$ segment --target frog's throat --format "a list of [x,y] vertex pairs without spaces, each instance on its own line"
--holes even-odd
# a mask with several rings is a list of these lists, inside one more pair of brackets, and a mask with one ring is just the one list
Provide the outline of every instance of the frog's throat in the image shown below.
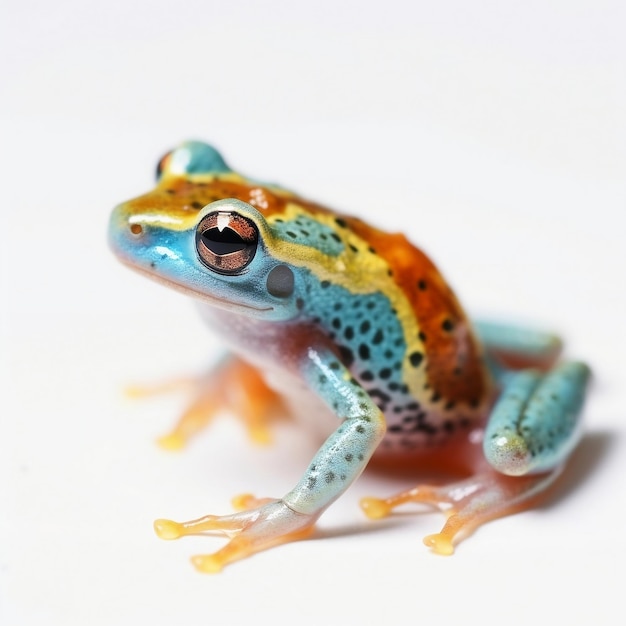
[[218,308],[229,311],[238,310],[247,310],[257,312],[267,312],[272,311],[274,307],[268,306],[262,307],[258,307],[245,303],[235,302],[219,298],[201,291],[182,285],[173,280],[156,274],[122,259],[122,263],[134,271],[143,275],[150,279],[166,286],[186,295],[202,301]]

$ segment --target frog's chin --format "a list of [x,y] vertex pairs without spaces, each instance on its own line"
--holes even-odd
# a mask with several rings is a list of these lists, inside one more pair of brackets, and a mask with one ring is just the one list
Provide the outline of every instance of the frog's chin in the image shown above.
[[192,288],[133,264],[126,262],[122,259],[122,263],[133,270],[151,279],[179,292],[220,309],[232,312],[239,312],[250,315],[267,313],[273,310],[272,306],[258,307],[245,303],[236,302],[219,298],[210,294]]

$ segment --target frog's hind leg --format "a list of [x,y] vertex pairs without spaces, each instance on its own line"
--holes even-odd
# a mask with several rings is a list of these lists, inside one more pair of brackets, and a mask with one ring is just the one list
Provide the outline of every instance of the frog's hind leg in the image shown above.
[[483,320],[479,320],[474,323],[475,329],[486,351],[488,360],[498,379],[504,368],[510,369],[535,368],[545,371],[553,366],[561,352],[563,345],[562,340],[555,334],[528,327],[499,323]]
[[138,397],[181,389],[190,389],[194,395],[193,399],[171,431],[157,440],[164,449],[175,450],[183,448],[190,439],[206,427],[215,415],[222,411],[228,411],[233,413],[244,422],[250,438],[257,443],[268,443],[271,439],[271,432],[268,424],[271,419],[284,412],[278,397],[265,383],[258,370],[237,358],[228,356],[206,375],[195,379],[180,379],[158,386],[131,389],[131,395]]
[[509,373],[504,380],[504,389],[490,417],[483,440],[484,466],[469,478],[443,486],[422,485],[387,499],[366,498],[360,504],[370,518],[380,518],[389,515],[395,507],[411,502],[425,503],[444,510],[448,517],[441,531],[424,539],[425,543],[438,553],[449,554],[453,553],[454,540],[466,534],[487,521],[529,507],[556,479],[565,460],[576,444],[580,435],[579,413],[582,405],[585,386],[589,377],[589,369],[582,363],[571,362],[561,364],[545,375],[533,370]]

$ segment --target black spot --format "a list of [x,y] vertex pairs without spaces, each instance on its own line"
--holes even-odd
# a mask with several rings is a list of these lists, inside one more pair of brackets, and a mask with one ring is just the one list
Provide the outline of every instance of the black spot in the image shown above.
[[329,368],[336,371],[340,369],[341,367],[340,363],[337,362],[337,361],[333,361],[329,363]]
[[150,264],[151,269],[152,268],[155,268],[156,266],[156,264],[153,260]]
[[331,233],[331,237],[338,243],[341,243],[341,238],[335,233]]
[[438,402],[441,398],[440,394],[436,391],[434,391],[431,397],[431,402]]
[[469,402],[470,407],[475,408],[477,408],[479,405],[479,400],[475,398]]
[[340,218],[336,218],[335,220],[336,224],[342,228],[346,228],[347,225],[344,219]]
[[415,410],[419,409],[419,404],[416,402],[410,402],[405,406],[406,410]]
[[358,248],[353,245],[354,244],[349,244],[350,249],[355,253],[359,252],[358,251]]
[[461,368],[458,366],[456,366],[453,370],[453,374],[458,376],[459,375],[461,374]]
[[357,433],[362,434],[365,432],[365,428],[361,425],[358,425],[355,430]]
[[334,306],[333,304],[333,309],[334,311],[338,311],[342,309],[342,303],[340,302],[335,302]]
[[443,424],[443,429],[448,433],[452,433],[455,429],[455,423],[449,420],[445,420]]
[[423,354],[417,351],[413,351],[409,356],[409,360],[411,364],[413,367],[417,367],[422,363],[423,359]]
[[424,343],[425,343],[427,338],[425,333],[421,331],[418,334],[419,339]]
[[324,281],[321,281],[320,286],[324,289],[328,288],[330,285],[330,281],[326,280],[322,280]]
[[368,360],[370,357],[370,352],[369,348],[365,343],[364,345],[363,343],[359,345],[358,353],[359,351],[359,357],[363,360]]
[[338,330],[341,328],[341,319],[339,318],[333,318],[332,323],[333,329],[334,327],[337,331]]
[[368,370],[366,370],[361,373],[361,379],[364,381],[371,381],[375,378],[372,372]]
[[347,326],[344,331],[344,337],[348,340],[349,340],[353,339],[354,335],[354,330],[352,326]]
[[366,304],[366,308],[367,310],[371,310],[375,308],[376,304],[374,301],[370,300],[368,300]]
[[201,202],[197,201],[193,201],[191,204],[192,207],[199,210],[199,209],[203,208],[204,205]]
[[361,323],[359,330],[361,334],[365,334],[368,333],[371,328],[371,323],[367,320],[366,320]]
[[384,353],[383,355],[385,359],[390,359],[393,357],[393,353],[391,350],[387,349]]
[[449,401],[445,404],[444,409],[446,410],[450,410],[454,408],[455,406],[455,402],[453,401]]
[[422,280],[419,280],[417,284],[418,288],[422,291],[426,290],[427,286],[427,284],[425,280],[421,279]]
[[400,387],[400,385],[394,381],[392,381],[387,386],[390,391],[397,391]]
[[372,247],[370,246],[368,249],[370,253],[375,254],[376,254],[376,250]]
[[453,322],[450,319],[446,318],[442,323],[442,329],[447,332],[451,332],[453,330],[454,326]]
[[380,378],[385,380],[391,377],[392,372],[390,368],[384,368],[380,370],[379,375]]
[[400,425],[393,425],[388,427],[388,432],[397,433],[401,432],[403,431],[403,427]]
[[341,344],[338,348],[341,358],[343,362],[346,367],[350,367],[354,361],[354,355],[351,349],[346,346],[341,346]]
[[364,459],[364,458],[363,454],[359,454],[357,458],[358,458],[359,461],[363,461]]
[[379,399],[383,403],[387,404],[391,400],[390,396],[380,389],[375,388],[367,391],[372,399]]
[[295,239],[297,238],[297,234],[292,231],[286,231],[286,234],[292,238]]
[[349,453],[344,456],[346,457],[344,457],[347,462],[352,462],[353,458],[353,454]]
[[297,298],[296,303],[296,307],[300,310],[302,310],[304,307],[304,300],[301,298]]
[[318,379],[320,383],[320,384],[324,384],[327,382],[327,378],[325,375],[321,374],[322,375],[319,375]]
[[372,339],[372,343],[375,345],[379,345],[383,340],[384,338],[384,334],[382,330],[378,329],[374,335]]
[[328,484],[332,483],[335,479],[335,474],[332,472],[327,472],[324,477],[325,482]]
[[317,482],[317,478],[313,476],[309,476],[307,480],[307,488],[312,489],[314,488]]

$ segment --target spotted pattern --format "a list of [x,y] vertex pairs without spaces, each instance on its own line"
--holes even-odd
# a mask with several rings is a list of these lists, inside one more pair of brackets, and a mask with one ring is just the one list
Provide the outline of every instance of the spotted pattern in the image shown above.
[[[452,411],[454,403],[447,407],[440,402],[434,411],[431,404],[433,394],[429,392],[424,401],[418,401],[411,393],[405,378],[407,374],[403,367],[406,347],[402,328],[387,298],[380,293],[375,293],[355,296],[345,289],[328,281],[317,282],[313,276],[308,284],[303,314],[311,318],[312,322],[323,328],[336,348],[339,359],[350,371],[362,388],[386,416],[388,438],[382,445],[390,446],[399,445],[407,449],[439,440],[452,434],[456,429],[468,427],[471,423],[469,410],[466,414]],[[408,357],[411,365],[408,375],[418,375],[418,369],[426,367],[424,354],[414,352]],[[324,385],[327,381],[320,378],[319,384]]]
[[324,254],[331,256],[338,256],[344,249],[344,245],[341,239],[332,228],[309,216],[301,214],[296,216],[292,219],[288,220],[278,217],[270,221],[274,235],[284,241],[314,247]]

